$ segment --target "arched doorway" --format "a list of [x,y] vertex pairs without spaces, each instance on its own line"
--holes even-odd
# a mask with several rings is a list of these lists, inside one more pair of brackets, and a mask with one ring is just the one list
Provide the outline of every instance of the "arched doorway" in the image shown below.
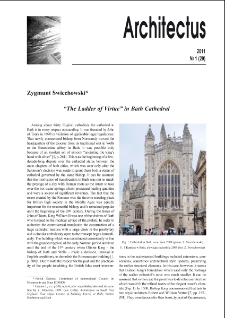
[[174,228],[174,224],[172,220],[171,219],[167,219],[165,223],[165,230],[168,230],[170,228]]
[[136,227],[136,233],[140,235],[141,235],[141,227],[142,226],[138,225]]

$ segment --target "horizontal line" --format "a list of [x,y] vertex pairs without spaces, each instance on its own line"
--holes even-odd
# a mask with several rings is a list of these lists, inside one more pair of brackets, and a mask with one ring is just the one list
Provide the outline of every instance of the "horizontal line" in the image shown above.
[[89,66],[143,66],[160,65],[171,65],[169,66],[178,65],[182,65],[180,66],[185,65],[185,66],[188,65],[198,65],[196,66],[203,65],[207,65],[205,64],[73,64],[71,65],[80,66],[86,66],[84,65]]
[[[139,2],[140,0],[121,0],[123,1],[119,0],[82,0],[84,2],[104,2],[102,1],[107,2],[126,2],[130,1],[135,2]],[[184,0],[182,1],[190,2],[194,2],[197,0]],[[199,0],[197,1],[203,2],[208,1],[212,2],[212,0]],[[149,2],[153,0],[141,0],[143,3],[143,1],[145,2]],[[167,2],[171,1],[171,0],[156,0],[160,2],[161,1],[169,1]],[[50,1],[63,1],[61,0],[47,0]],[[32,0],[35,1],[47,1],[45,0]],[[217,0],[217,2],[221,2],[225,0],[223,0]],[[81,2],[81,0],[75,0],[78,2]],[[177,2],[181,0],[173,0]],[[69,1],[75,1],[73,0],[66,0]],[[14,0],[8,0],[11,1],[16,1]],[[26,1],[31,1],[29,0],[23,0]]]

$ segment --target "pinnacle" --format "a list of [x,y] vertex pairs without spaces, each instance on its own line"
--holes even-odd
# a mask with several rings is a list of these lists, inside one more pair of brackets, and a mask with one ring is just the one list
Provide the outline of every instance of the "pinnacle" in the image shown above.
[[146,138],[149,138],[154,139],[154,135],[151,128],[151,125],[149,125],[149,128],[147,133]]

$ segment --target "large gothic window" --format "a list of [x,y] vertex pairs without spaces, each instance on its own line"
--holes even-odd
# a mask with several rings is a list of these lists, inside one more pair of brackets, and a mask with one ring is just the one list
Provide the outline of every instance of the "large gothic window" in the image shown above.
[[169,206],[172,207],[180,207],[180,176],[179,171],[176,165],[169,161],[162,166],[159,171],[158,178],[158,205],[159,207],[163,207],[165,208]]
[[139,205],[135,207],[135,219],[143,219],[143,207],[140,205]]

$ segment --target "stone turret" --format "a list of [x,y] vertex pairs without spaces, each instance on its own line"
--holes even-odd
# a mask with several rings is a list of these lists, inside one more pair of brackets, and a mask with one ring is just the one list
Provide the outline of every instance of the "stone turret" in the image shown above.
[[133,181],[135,173],[133,168],[133,164],[132,164],[129,169],[129,180],[132,181]]
[[167,138],[166,133],[165,127],[163,123],[161,128],[160,135],[160,141],[161,143],[165,143]]
[[155,198],[154,191],[154,177],[155,155],[155,138],[151,128],[151,125],[149,125],[149,128],[147,133],[145,137],[145,188],[144,207],[144,211],[147,211],[144,215],[144,221],[147,225],[148,219],[151,216],[154,211],[154,196]]
[[151,129],[151,125],[149,125],[149,128],[147,133],[145,137],[145,155],[152,154],[154,154],[155,150],[154,144],[155,138],[153,133]]
[[[190,132],[187,124],[184,125],[183,134],[183,142],[182,157],[183,161],[182,165],[183,175],[183,197],[184,213],[188,214],[189,213],[193,210],[194,206],[193,175],[193,169],[192,165],[193,159],[193,143],[192,136]],[[188,222],[191,224],[191,221]]]
[[188,128],[188,125],[186,124],[184,125],[183,136],[183,154],[193,154],[193,145],[192,136]]

